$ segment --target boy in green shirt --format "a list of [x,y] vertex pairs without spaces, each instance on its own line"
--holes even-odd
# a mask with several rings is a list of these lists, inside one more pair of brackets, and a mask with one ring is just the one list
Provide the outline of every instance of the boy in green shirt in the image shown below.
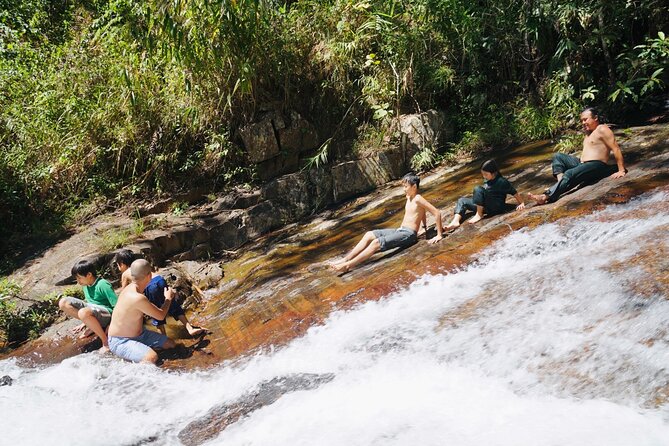
[[86,327],[94,333],[101,339],[103,346],[101,350],[108,351],[108,341],[105,329],[111,321],[111,314],[117,301],[117,297],[110,283],[104,279],[96,277],[95,265],[86,260],[81,260],[72,267],[72,274],[83,288],[85,301],[72,297],[66,296],[60,299],[59,306],[62,311],[69,316],[81,320]]

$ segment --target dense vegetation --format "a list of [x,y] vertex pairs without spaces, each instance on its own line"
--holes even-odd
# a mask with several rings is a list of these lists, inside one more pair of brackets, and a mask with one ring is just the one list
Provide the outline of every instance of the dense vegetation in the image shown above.
[[[458,0],[161,0],[0,0],[0,192],[3,241],[11,234],[43,230],[45,222],[61,223],[83,204],[100,197],[117,202],[136,195],[175,190],[200,184],[216,188],[253,180],[235,131],[268,106],[299,111],[317,121],[323,139],[361,137],[361,129],[384,129],[396,115],[438,107],[455,119],[460,146],[495,145],[547,137],[568,126],[583,103],[596,103],[616,112],[653,106],[667,88],[669,2],[665,0],[558,1],[550,0],[505,0],[474,2]],[[428,166],[434,156],[418,160]]]

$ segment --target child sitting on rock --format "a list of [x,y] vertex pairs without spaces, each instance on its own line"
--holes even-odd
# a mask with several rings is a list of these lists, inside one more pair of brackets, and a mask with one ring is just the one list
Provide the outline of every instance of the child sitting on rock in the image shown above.
[[[152,271],[152,276],[143,293],[152,304],[159,308],[164,304],[164,293],[168,286],[163,276]],[[121,286],[123,290],[132,280],[130,267],[135,258],[134,253],[126,248],[117,252],[114,258],[114,262],[122,273],[121,280]],[[184,310],[179,302],[176,299],[171,302],[168,313],[173,318],[179,321],[184,325],[191,336],[197,336],[207,331],[204,328],[191,325],[186,316]],[[165,327],[166,319],[160,320],[152,319],[152,325],[157,327],[163,335],[166,333]]]
[[66,296],[59,299],[59,308],[70,317],[81,320],[87,329],[80,337],[86,337],[93,333],[97,335],[102,341],[102,351],[108,351],[108,341],[105,329],[110,323],[113,310],[117,302],[117,297],[111,285],[107,280],[97,277],[95,265],[87,260],[81,260],[73,266],[71,272],[78,284],[83,287],[85,301],[74,297]]
[[481,169],[481,173],[485,181],[483,186],[476,186],[473,191],[473,198],[463,197],[458,200],[455,208],[453,220],[443,230],[450,230],[459,227],[463,218],[468,211],[475,212],[475,214],[469,221],[469,223],[475,223],[481,220],[484,215],[492,216],[498,214],[502,214],[505,210],[506,195],[513,195],[518,203],[516,210],[522,210],[525,206],[523,198],[516,190],[509,181],[500,174],[496,161],[492,159],[483,163]]
[[426,226],[426,212],[432,214],[436,220],[437,235],[427,242],[436,243],[442,239],[442,225],[440,212],[419,194],[420,177],[412,173],[404,176],[401,181],[406,196],[405,213],[401,226],[397,229],[379,229],[367,232],[353,249],[348,253],[344,259],[330,264],[332,268],[339,272],[344,273],[372,256],[379,251],[384,251],[398,247],[405,248],[417,242],[417,233],[421,223]]

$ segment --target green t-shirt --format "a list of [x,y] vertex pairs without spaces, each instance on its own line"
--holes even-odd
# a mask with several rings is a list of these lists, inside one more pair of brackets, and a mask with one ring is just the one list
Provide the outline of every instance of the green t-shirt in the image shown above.
[[110,283],[104,279],[100,278],[97,278],[94,284],[90,286],[84,286],[83,291],[87,302],[105,307],[111,312],[116,304],[117,300],[117,297]]

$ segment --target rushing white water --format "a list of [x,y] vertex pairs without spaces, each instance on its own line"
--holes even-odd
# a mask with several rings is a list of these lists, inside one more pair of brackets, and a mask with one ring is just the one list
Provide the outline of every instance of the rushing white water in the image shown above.
[[514,233],[487,249],[474,264],[450,275],[423,277],[403,292],[338,313],[285,347],[203,372],[176,373],[89,353],[43,369],[23,369],[11,361],[0,362],[0,374],[14,377],[14,386],[0,388],[0,433],[2,445],[105,445],[130,444],[154,436],[157,444],[179,444],[176,433],[216,404],[232,401],[268,379],[293,373],[334,373],[335,379],[315,389],[284,394],[277,402],[249,414],[208,443],[214,445],[619,445],[669,445],[669,403],[656,399],[659,389],[669,385],[669,298],[646,284],[655,280],[646,266],[634,257],[668,245],[669,213],[666,192],[655,192],[624,205],[612,206],[593,215]]

